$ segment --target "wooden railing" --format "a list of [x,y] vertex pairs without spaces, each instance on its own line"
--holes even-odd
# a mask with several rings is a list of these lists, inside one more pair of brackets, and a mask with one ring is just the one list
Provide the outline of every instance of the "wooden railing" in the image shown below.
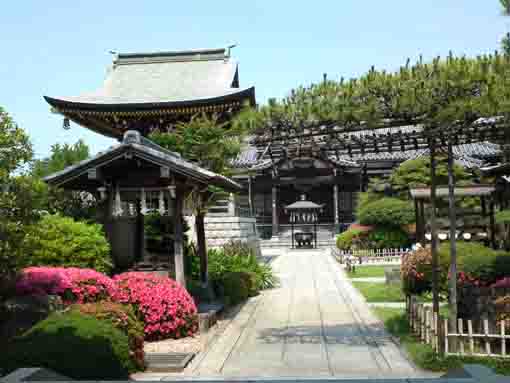
[[486,319],[470,320],[458,319],[456,332],[450,331],[448,319],[434,313],[432,307],[416,301],[416,297],[408,296],[406,300],[406,309],[409,325],[412,332],[423,343],[431,345],[436,352],[441,352],[447,355],[466,356],[489,357],[510,358],[510,354],[507,353],[507,347],[510,343],[510,321],[506,320],[495,321]]

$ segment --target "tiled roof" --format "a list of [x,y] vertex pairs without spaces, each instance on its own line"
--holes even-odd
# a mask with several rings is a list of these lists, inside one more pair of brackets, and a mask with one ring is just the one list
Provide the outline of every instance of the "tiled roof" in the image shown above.
[[42,179],[47,183],[59,186],[63,185],[67,182],[85,173],[89,169],[100,166],[113,158],[117,158],[125,152],[130,151],[142,158],[162,166],[168,166],[172,171],[190,178],[195,181],[216,186],[222,187],[230,191],[237,191],[242,189],[242,186],[228,178],[203,168],[184,159],[179,154],[167,150],[146,138],[140,136],[139,132],[133,131],[129,131],[125,133],[123,142],[104,151],[99,153],[95,156],[68,167],[61,171],[52,174]]
[[[498,157],[502,153],[499,145],[488,142],[465,144],[454,146],[453,151],[456,159],[456,163],[466,168],[478,168],[484,165],[486,160]],[[428,155],[429,151],[426,149],[412,150],[374,153],[358,154],[354,154],[352,157],[347,155],[341,155],[337,157],[335,153],[329,153],[329,159],[342,166],[359,166],[363,163],[373,161],[390,161],[401,162],[417,158]],[[254,170],[261,170],[271,166],[271,161],[266,151],[257,148],[253,146],[249,146],[233,161],[233,165],[238,168],[250,168]],[[362,131],[354,133],[357,135],[368,135],[368,131]],[[417,127],[407,127],[414,129]],[[394,128],[383,129],[389,130]]]
[[75,97],[47,98],[48,102],[65,102],[77,104],[104,104],[108,105],[169,103],[176,102],[203,101],[245,92],[253,88],[238,89],[237,63],[231,59],[226,49],[211,49],[209,50],[198,50],[167,52],[118,54],[114,60],[102,87],[93,92],[85,93]]

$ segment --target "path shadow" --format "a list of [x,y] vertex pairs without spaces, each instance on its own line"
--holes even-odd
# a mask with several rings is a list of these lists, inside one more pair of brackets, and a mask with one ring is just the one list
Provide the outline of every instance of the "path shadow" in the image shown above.
[[273,328],[269,328],[259,331],[258,338],[263,342],[269,344],[283,343],[290,344],[319,344],[324,342],[331,345],[336,344],[340,345],[377,347],[379,345],[392,342],[390,337],[382,325],[365,326],[362,331],[356,324],[339,324],[330,326],[297,326]]

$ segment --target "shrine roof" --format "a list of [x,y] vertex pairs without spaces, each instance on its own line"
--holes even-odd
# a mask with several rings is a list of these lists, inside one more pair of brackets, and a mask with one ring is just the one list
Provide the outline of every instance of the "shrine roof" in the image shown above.
[[47,183],[57,186],[63,186],[68,182],[77,178],[86,173],[90,169],[99,167],[117,159],[122,158],[125,153],[129,153],[138,158],[160,166],[168,167],[171,171],[189,178],[193,181],[206,185],[210,185],[220,187],[228,191],[238,191],[242,190],[242,186],[229,178],[213,172],[201,167],[182,158],[179,154],[165,149],[148,139],[141,136],[135,130],[126,132],[122,143],[111,147],[105,151],[98,154],[90,158],[68,167],[61,171],[52,174],[42,179]]
[[320,205],[315,203],[311,201],[304,200],[300,200],[293,203],[284,207],[287,210],[318,210],[322,209],[323,205]]
[[113,108],[129,109],[164,108],[226,101],[244,99],[255,105],[254,87],[239,89],[237,62],[232,60],[228,49],[205,49],[170,52],[132,53],[117,54],[102,86],[95,91],[71,97],[44,97],[49,104],[58,109],[109,110]]

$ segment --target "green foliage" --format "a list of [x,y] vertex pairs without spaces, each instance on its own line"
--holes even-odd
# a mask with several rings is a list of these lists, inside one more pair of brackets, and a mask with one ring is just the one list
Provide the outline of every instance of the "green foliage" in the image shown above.
[[501,40],[501,49],[504,54],[508,56],[509,54],[510,56],[510,33],[507,33]]
[[11,174],[14,171],[30,161],[33,155],[33,150],[28,136],[25,131],[16,124],[4,109],[0,107],[0,184],[3,184]]
[[361,282],[353,281],[352,284],[356,287],[369,303],[378,302],[405,302],[405,296],[400,285],[387,285],[379,283]]
[[97,224],[89,224],[75,221],[71,218],[54,215],[44,215],[41,220],[29,228],[24,247],[27,264],[31,266],[57,266],[68,267],[91,268],[101,272],[109,272],[112,267],[109,244],[105,237],[101,226]]
[[430,345],[422,344],[419,339],[414,337],[408,323],[405,312],[401,309],[377,307],[373,309],[376,314],[384,323],[386,330],[391,334],[399,339],[399,343],[402,344],[413,362],[419,367],[426,370],[439,372],[443,372],[458,368],[465,364],[477,364],[484,365],[494,370],[497,374],[510,375],[510,360],[501,358],[467,357],[462,357],[450,356],[446,357],[437,355]]
[[[409,187],[430,186],[430,158],[429,156],[411,160],[409,160],[404,162],[392,172],[390,179],[393,189],[399,191],[407,191]],[[448,182],[448,168],[446,158],[439,158],[437,162],[436,171],[436,183],[439,185],[446,185]],[[457,185],[467,182],[473,178],[463,167],[455,164],[454,167],[454,174]]]
[[46,367],[73,379],[90,380],[106,380],[127,379],[129,374],[138,370],[130,356],[128,336],[120,330],[109,320],[100,320],[88,315],[83,315],[74,311],[63,313],[55,313],[37,324],[21,337],[17,338],[0,354],[1,364],[9,372],[17,368],[28,367]]
[[406,232],[399,228],[379,226],[373,230],[369,232],[366,240],[368,244],[369,248],[376,249],[399,248],[405,248],[409,246],[411,242],[409,236]]
[[360,266],[356,265],[355,272],[349,273],[348,277],[353,279],[360,278],[385,278],[385,270],[387,266],[376,266],[372,265],[366,266]]
[[34,161],[31,168],[31,174],[35,177],[42,178],[58,171],[60,171],[71,165],[75,164],[88,158],[90,154],[89,152],[89,148],[81,138],[74,145],[64,144],[62,145],[57,143],[51,146],[51,152],[50,156],[43,159],[37,160]]
[[33,209],[28,209],[20,201],[23,197],[18,195],[15,190],[9,187],[12,182],[12,172],[19,170],[31,160],[33,153],[32,146],[26,132],[15,124],[11,117],[0,107],[0,223],[0,280],[12,279],[16,272],[23,264],[23,260],[19,245],[24,240],[24,225],[36,219],[36,215]]
[[242,272],[229,272],[223,275],[219,289],[222,295],[228,298],[230,304],[236,304],[246,300],[249,296],[253,294],[254,288],[252,285],[253,281],[252,279],[253,277],[250,273]]
[[401,264],[401,273],[404,291],[408,294],[419,295],[431,291],[432,285],[432,257],[430,247],[418,249],[407,254],[403,258]]
[[106,301],[101,302],[72,305],[71,309],[81,314],[92,316],[100,320],[106,320],[110,322],[123,333],[128,336],[131,359],[138,369],[144,369],[145,365],[144,354],[144,324],[137,317],[132,306]]
[[495,222],[499,224],[510,224],[510,210],[508,209],[497,212],[495,215]]
[[415,219],[414,208],[410,202],[401,200],[396,198],[386,197],[375,201],[367,203],[363,205],[358,205],[357,210],[357,216],[361,224],[372,225],[380,225],[392,227],[398,227],[409,224],[414,223]]
[[[214,284],[217,286],[218,290],[222,290],[222,286],[224,285],[226,276],[232,273],[241,273],[242,276],[250,280],[246,282],[249,296],[256,295],[260,290],[270,288],[276,284],[277,280],[270,265],[260,263],[253,251],[248,245],[240,242],[232,242],[227,244],[221,249],[211,249],[208,251],[209,269],[209,275]],[[224,293],[227,294],[227,288]]]
[[349,250],[354,246],[358,244],[361,238],[367,235],[365,231],[358,229],[351,228],[351,229],[345,231],[337,236],[336,243],[338,249],[343,250]]
[[230,160],[234,158],[240,153],[242,140],[245,133],[244,128],[239,124],[229,124],[222,122],[215,116],[209,117],[205,114],[193,117],[191,121],[177,124],[174,130],[167,132],[159,131],[151,133],[150,138],[161,146],[168,149],[179,153],[188,160],[197,162],[199,165],[218,173],[225,174],[229,173],[230,167]]
[[444,59],[436,58],[430,63],[424,63],[421,58],[412,66],[409,61],[394,73],[373,68],[357,79],[334,81],[326,81],[306,87],[295,88],[289,96],[280,101],[270,100],[267,106],[259,108],[260,118],[251,118],[257,125],[257,132],[271,134],[272,127],[291,125],[300,132],[308,123],[321,122],[333,122],[347,130],[361,126],[369,128],[384,125],[388,120],[405,124],[424,123],[426,129],[438,130],[454,123],[470,123],[481,117],[505,115],[510,99],[510,91],[507,85],[510,80],[510,57],[496,53],[472,58],[456,57],[451,54]]
[[[466,273],[471,277],[486,283],[493,283],[499,279],[509,275],[510,271],[510,254],[503,251],[494,250],[476,242],[467,242],[459,241],[457,244],[457,271]],[[441,278],[444,282],[446,280],[450,263],[450,248],[449,243],[443,243],[439,248],[439,252],[441,268]]]
[[500,4],[503,10],[503,14],[507,16],[510,15],[510,0],[500,0]]

